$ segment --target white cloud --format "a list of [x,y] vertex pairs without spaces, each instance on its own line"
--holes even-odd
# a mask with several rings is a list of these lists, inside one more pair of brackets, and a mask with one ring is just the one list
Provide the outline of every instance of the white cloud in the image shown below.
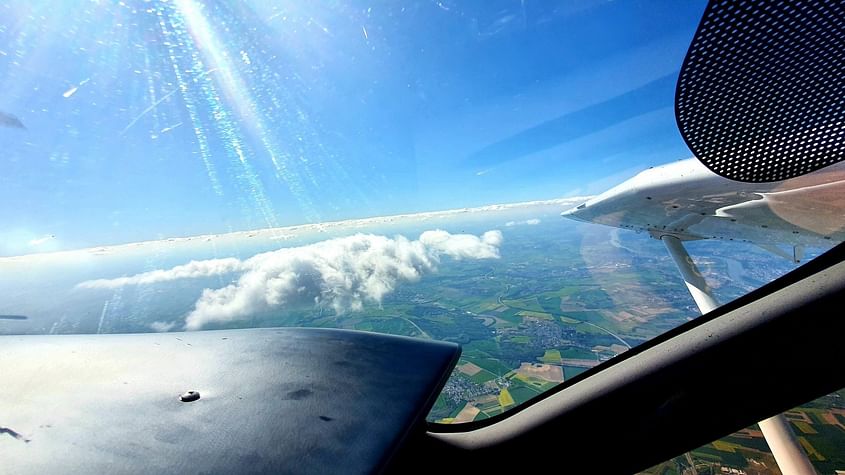
[[476,259],[499,258],[498,248],[502,241],[502,235],[500,231],[487,231],[480,238],[476,236],[467,234],[460,234],[454,235],[442,230],[436,230],[423,232],[418,241],[436,253],[441,253],[457,259]]
[[30,240],[28,243],[31,246],[39,246],[44,244],[55,239],[55,235],[47,235],[40,238]]
[[520,225],[537,225],[541,223],[540,219],[533,218],[535,219],[530,219],[522,221],[510,221],[506,223],[505,224],[506,227],[510,227]]
[[[234,321],[258,312],[300,303],[310,303],[322,307],[330,307],[337,313],[361,310],[366,302],[378,303],[400,283],[417,281],[422,275],[435,271],[442,255],[457,259],[481,259],[498,258],[503,235],[498,231],[489,231],[480,236],[450,233],[440,230],[422,232],[418,240],[410,240],[402,236],[392,238],[369,234],[360,234],[259,254],[243,261],[234,258],[196,261],[169,269],[152,271],[127,277],[87,281],[78,285],[83,288],[110,288],[135,284],[146,284],[240,272],[238,280],[230,285],[216,289],[205,288],[186,319],[185,329],[197,330],[209,323]],[[157,322],[160,328],[165,328],[166,323]]]
[[197,278],[218,275],[240,271],[244,269],[244,263],[234,257],[224,259],[215,259],[199,261],[191,261],[187,264],[178,266],[165,270],[156,270],[131,276],[112,279],[100,279],[82,282],[77,287],[90,289],[99,288],[115,288],[127,285],[150,284],[189,278]]
[[177,322],[169,322],[155,321],[148,326],[155,332],[167,332],[171,330],[177,326]]

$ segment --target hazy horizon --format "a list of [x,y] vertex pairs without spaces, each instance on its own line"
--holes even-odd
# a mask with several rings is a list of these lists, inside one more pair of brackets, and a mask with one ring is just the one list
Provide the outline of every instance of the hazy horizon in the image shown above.
[[[34,256],[55,255],[59,254],[97,250],[107,250],[128,246],[149,244],[168,241],[173,242],[191,241],[196,239],[233,237],[242,234],[266,234],[290,232],[297,230],[318,230],[322,228],[348,226],[364,226],[373,224],[394,222],[400,220],[412,220],[416,218],[429,218],[444,217],[466,213],[476,213],[545,205],[557,205],[574,206],[589,199],[592,195],[540,200],[489,204],[476,207],[469,207],[375,216],[371,216],[324,222],[295,224],[268,228],[263,228],[236,230],[220,233],[201,234],[186,236],[170,236],[147,240],[97,244],[85,247],[49,250],[12,255],[0,255],[0,261]],[[58,236],[44,236],[37,245],[58,241]],[[283,234],[269,237],[284,241],[287,235]]]

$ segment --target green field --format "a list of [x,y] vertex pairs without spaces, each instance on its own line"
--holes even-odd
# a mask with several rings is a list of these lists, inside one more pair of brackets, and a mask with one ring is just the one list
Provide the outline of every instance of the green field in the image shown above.
[[540,319],[545,320],[554,320],[551,314],[543,312],[532,311],[526,310],[520,310],[517,315],[524,317],[531,317]]
[[508,367],[502,364],[499,360],[487,357],[480,357],[470,354],[465,354],[464,359],[473,363],[490,373],[496,376],[503,376],[512,370]]
[[596,355],[590,350],[583,348],[570,346],[565,348],[560,351],[560,355],[564,358],[571,359],[595,359]]
[[549,350],[545,350],[545,354],[538,359],[541,361],[548,364],[560,364],[561,358],[561,352],[558,350]]
[[510,388],[510,394],[517,404],[522,404],[527,401],[535,397],[541,393],[528,387],[522,386],[517,386]]
[[589,368],[575,367],[567,366],[563,366],[565,380],[571,379],[587,370]]
[[806,434],[815,434],[819,433],[813,428],[813,426],[803,421],[790,421],[801,433]]
[[560,296],[553,296],[544,295],[537,298],[537,302],[545,311],[554,315],[559,314],[560,312],[561,299]]
[[489,371],[483,369],[476,374],[469,376],[470,380],[471,380],[477,384],[482,384],[488,381],[495,379],[497,376]]
[[525,386],[538,391],[545,391],[556,386],[558,383],[553,382],[531,376],[527,376],[523,374],[516,374],[509,380],[513,383]]
[[539,303],[536,297],[529,298],[516,300],[510,300],[502,299],[502,303],[513,309],[518,309],[518,310],[539,312],[541,313],[545,310]]

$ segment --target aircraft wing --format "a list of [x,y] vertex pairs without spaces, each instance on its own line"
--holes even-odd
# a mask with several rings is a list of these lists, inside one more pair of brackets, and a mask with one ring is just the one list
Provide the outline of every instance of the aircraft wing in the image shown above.
[[[318,329],[252,329],[244,330],[122,335],[0,336],[0,454],[0,473],[368,473],[381,471],[411,431],[419,428],[461,353],[455,344],[353,331]],[[198,401],[181,402],[180,395],[189,391],[200,392]]]
[[750,242],[764,246],[788,245],[829,247],[845,239],[845,165],[839,163],[807,175],[775,183],[746,183],[726,179],[710,171],[696,159],[692,158],[648,169],[617,186],[564,213],[565,217],[627,229],[650,232],[656,239],[669,234],[683,240],[716,239]]

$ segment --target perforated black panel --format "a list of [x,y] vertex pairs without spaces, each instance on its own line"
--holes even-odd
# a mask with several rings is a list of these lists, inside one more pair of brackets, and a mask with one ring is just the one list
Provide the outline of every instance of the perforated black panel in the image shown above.
[[768,0],[725,0],[709,2],[683,65],[676,91],[676,117],[680,131],[693,153],[711,170],[724,177],[745,182],[771,182],[802,175],[845,159],[845,1],[833,0],[788,1]]

